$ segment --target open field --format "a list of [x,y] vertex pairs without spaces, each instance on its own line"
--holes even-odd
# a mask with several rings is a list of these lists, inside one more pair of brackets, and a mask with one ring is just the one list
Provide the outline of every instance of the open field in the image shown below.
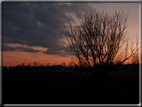
[[105,103],[110,104],[124,104],[128,103],[133,104],[138,104],[139,102],[139,78],[138,74],[119,74],[111,75],[108,79],[106,83],[105,95],[101,96],[101,100],[97,100],[97,97],[96,99],[94,94],[93,96],[91,89],[91,86],[88,79],[79,75],[80,74],[57,74],[59,75],[51,74],[47,74],[42,75],[42,74],[38,75],[30,74],[20,75],[16,74],[18,75],[3,75],[3,83],[2,94],[3,104],[55,104],[94,104],[98,103],[103,104]]

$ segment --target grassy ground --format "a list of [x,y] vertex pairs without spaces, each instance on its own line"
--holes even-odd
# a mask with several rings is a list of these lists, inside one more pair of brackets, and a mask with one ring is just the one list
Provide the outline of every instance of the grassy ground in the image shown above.
[[65,75],[60,74],[56,75],[52,74],[41,75],[43,74],[37,75],[28,74],[22,75],[17,75],[19,74],[15,75],[3,75],[3,82],[2,93],[3,97],[2,100],[3,104],[55,104],[97,104],[95,103],[104,104],[134,104],[132,103],[137,104],[139,103],[139,78],[138,74],[121,74],[111,75],[107,80],[106,84],[105,95],[104,95],[100,97],[102,99],[98,100],[92,93],[93,92],[89,81],[86,77],[82,78],[79,74],[63,74]]

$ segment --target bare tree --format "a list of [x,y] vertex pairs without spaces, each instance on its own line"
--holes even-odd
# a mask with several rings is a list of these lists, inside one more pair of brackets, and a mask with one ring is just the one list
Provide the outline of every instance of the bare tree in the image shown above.
[[69,62],[68,63],[68,64],[70,67],[74,65],[75,64],[71,61]]
[[34,61],[33,64],[33,66],[37,67],[39,64],[38,62]]
[[21,66],[24,67],[25,65],[25,63],[22,63]]
[[67,65],[65,64],[67,63],[63,62],[62,61],[61,66],[65,66],[64,67]]
[[[113,68],[123,63],[128,59],[135,54],[136,50],[136,48],[131,48],[131,53],[129,56],[127,52],[128,46],[128,44],[125,39],[126,32],[125,32],[127,27],[126,23],[127,21],[128,15],[121,11],[116,12],[112,13],[107,13],[103,11],[100,12],[96,10],[92,11],[94,12],[85,12],[84,17],[81,24],[77,26],[70,24],[68,31],[68,34],[67,39],[71,49],[73,55],[79,65],[85,70],[87,74],[93,81],[97,81],[99,85],[100,84],[103,85],[106,79],[108,72]],[[124,44],[126,47],[125,54],[125,58],[120,61],[118,61],[116,65],[112,66],[114,64],[114,60],[120,51],[120,49],[124,48]]]
[[[131,64],[139,64],[140,60],[139,62],[139,58],[140,54],[139,55],[140,50],[137,50],[133,56],[132,56],[131,60]],[[138,45],[139,41],[138,43],[138,38],[136,38],[136,42]],[[133,43],[132,44],[133,46]],[[137,46],[137,48],[138,48],[138,47]]]
[[47,63],[46,66],[49,66],[50,64],[51,63]]
[[33,65],[30,63],[28,64],[26,65],[30,67]]
[[139,53],[137,52],[136,54],[132,56],[132,60],[131,63],[134,64],[139,64]]

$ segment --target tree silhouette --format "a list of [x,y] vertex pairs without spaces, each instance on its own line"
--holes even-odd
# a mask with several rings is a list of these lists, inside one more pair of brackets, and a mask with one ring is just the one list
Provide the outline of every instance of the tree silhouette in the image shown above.
[[21,66],[24,67],[25,65],[25,63],[22,63]]
[[46,66],[49,66],[50,64],[51,63],[47,63]]
[[26,65],[30,67],[33,65],[30,63],[28,64]]
[[39,63],[35,61],[33,62],[33,66],[36,66],[37,67]]
[[69,61],[71,62],[68,62],[68,64],[71,68],[72,65],[73,67],[74,65],[73,61]]
[[131,63],[134,64],[139,64],[139,52],[136,53],[136,54],[132,56],[132,58]]
[[64,67],[67,65],[65,64],[67,63],[63,62],[62,61],[61,66],[65,66]]
[[[77,26],[70,24],[68,31],[67,40],[69,44],[72,53],[75,59],[79,65],[80,66],[84,69],[87,74],[93,81],[97,81],[95,85],[97,85],[98,88],[99,86],[99,90],[103,88],[107,76],[110,70],[123,63],[124,62],[136,53],[136,47],[132,48],[131,49],[131,53],[129,56],[127,52],[128,50],[128,42],[126,42],[125,37],[125,32],[127,27],[126,23],[127,21],[128,15],[126,14],[122,11],[115,12],[110,14],[103,11],[100,12],[96,10],[92,11],[94,12],[86,11],[85,13],[81,24]],[[122,48],[126,43],[126,50],[122,52],[125,52],[125,57],[121,61],[115,62],[115,58],[119,57],[120,54],[118,54]],[[115,66],[114,63],[116,63],[117,64]]]
[[[139,53],[140,50],[137,50],[135,54],[132,56],[131,63],[134,64],[139,64],[140,63],[139,58],[140,54]],[[138,37],[136,40],[137,44],[138,42]],[[132,45],[133,45],[133,44],[132,43]],[[140,58],[140,60],[141,60],[141,59]]]

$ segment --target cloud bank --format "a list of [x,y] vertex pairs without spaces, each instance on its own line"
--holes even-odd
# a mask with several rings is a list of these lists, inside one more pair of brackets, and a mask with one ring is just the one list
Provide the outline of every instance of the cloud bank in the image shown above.
[[[66,29],[68,24],[71,22],[72,23],[78,23],[78,20],[82,18],[82,13],[89,7],[89,3],[9,3],[3,2],[2,5],[2,35],[3,47],[3,51],[14,51],[35,52],[40,52],[40,50],[35,50],[30,47],[36,46],[42,47],[44,48],[48,48],[48,50],[47,51],[43,51],[43,53],[48,54],[56,55],[65,56],[70,54],[70,50],[68,46],[64,46],[60,40],[64,38],[65,35],[67,35]],[[8,44],[17,44],[29,46],[29,47],[20,47],[20,46],[15,48],[7,45]]]

